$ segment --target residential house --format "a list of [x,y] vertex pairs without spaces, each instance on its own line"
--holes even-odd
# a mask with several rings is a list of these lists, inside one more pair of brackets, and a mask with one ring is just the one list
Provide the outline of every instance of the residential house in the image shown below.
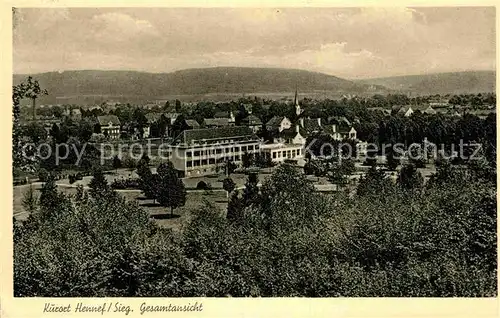
[[339,117],[329,117],[328,121],[330,126],[324,131],[329,134],[333,139],[338,140],[348,139],[355,140],[357,139],[357,133],[355,129],[347,118],[343,116]]
[[170,152],[169,158],[177,170],[185,177],[192,177],[217,173],[217,167],[228,161],[232,161],[236,164],[240,164],[244,153],[254,154],[259,152],[260,144],[260,140],[252,131],[249,127],[239,126],[230,126],[228,127],[185,130],[175,139],[169,150]]
[[391,114],[391,110],[387,108],[381,107],[370,107],[366,109],[369,111],[376,112],[380,112],[384,114],[385,115],[389,115]]
[[285,129],[289,129],[292,125],[291,121],[286,117],[282,116],[276,116],[272,118],[266,123],[266,128],[267,130],[280,132],[284,130]]
[[200,127],[199,123],[196,120],[192,119],[189,119],[185,120],[186,125],[188,128],[189,129],[199,129]]
[[283,143],[297,145],[302,145],[302,146],[306,144],[307,132],[298,124],[293,127],[286,129],[280,132],[279,135],[274,138],[274,142],[277,143]]
[[436,113],[439,114],[446,115],[444,116],[460,117],[461,115],[456,109],[450,108],[435,108]]
[[81,112],[79,108],[75,108],[71,109],[67,108],[63,111],[63,116],[69,118],[74,121],[80,121],[82,117],[82,116]]
[[100,127],[101,133],[105,136],[110,139],[118,139],[120,136],[120,128],[121,124],[117,116],[113,115],[107,115],[103,116],[99,116],[97,117],[98,123]]
[[422,113],[423,113],[431,115],[436,114],[436,112],[431,105],[415,105],[417,106],[412,106],[413,111],[419,111]]
[[436,111],[429,105],[407,105],[403,106],[393,106],[393,113],[399,114],[404,116],[407,117],[411,116],[415,111],[420,111],[421,113],[430,114],[436,114]]
[[231,111],[227,112],[216,112],[214,116],[214,118],[226,118],[228,119],[230,124],[233,125],[235,124],[235,117],[233,112]]
[[241,124],[250,128],[251,128],[254,133],[257,133],[260,128],[261,128],[263,124],[261,120],[256,116],[251,114],[245,118],[244,117],[241,121]]
[[252,114],[253,106],[252,104],[248,103],[244,104],[241,105],[248,114]]
[[[147,113],[145,116],[147,120],[147,125],[144,129],[143,138],[168,136],[172,125],[178,115],[177,113]],[[158,131],[161,125],[163,131]]]
[[315,134],[322,132],[323,130],[321,119],[322,118],[300,118],[299,121],[300,125],[304,130],[306,135]]

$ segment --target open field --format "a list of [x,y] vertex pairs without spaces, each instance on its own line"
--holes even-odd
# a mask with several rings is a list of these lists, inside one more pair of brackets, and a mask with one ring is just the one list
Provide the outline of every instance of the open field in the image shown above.
[[[129,190],[116,190],[129,201],[136,201],[139,205],[150,213],[151,217],[163,226],[178,230],[191,218],[191,211],[209,204],[213,204],[221,210],[221,214],[225,212],[227,207],[227,200],[226,193],[222,188],[222,180],[226,177],[222,175],[182,179],[188,192],[185,206],[179,208],[174,211],[174,217],[170,218],[170,210],[153,203],[153,201],[145,198],[140,190],[133,189]],[[13,190],[13,214],[15,218],[21,220],[26,219],[28,215],[22,204],[24,193],[29,189],[30,185],[24,185],[20,186],[15,186]],[[92,177],[88,176],[70,185],[69,180],[65,179],[57,181],[59,191],[68,194],[74,194],[76,191],[76,186],[81,185],[87,187]],[[307,179],[313,182],[317,190],[323,192],[330,192],[335,190],[335,185],[333,185],[324,177],[307,176]],[[109,184],[117,179],[123,178],[138,177],[136,173],[127,169],[119,169],[111,172],[105,175]],[[244,174],[231,174],[231,177],[236,184],[236,189],[242,189],[248,177]],[[425,181],[436,171],[434,165],[429,164],[427,167],[419,170]],[[365,173],[368,168],[357,164],[357,172],[351,176],[351,179],[359,179]],[[197,185],[201,180],[211,185],[213,191],[195,190]],[[259,183],[262,184],[271,174],[267,172],[259,174]],[[31,186],[39,193],[41,187],[41,183],[37,182]],[[386,172],[394,181],[397,177],[397,172]]]
[[[190,220],[191,212],[208,204],[212,204],[219,208],[223,214],[227,206],[226,191],[214,191],[210,192],[202,191],[191,191],[187,193],[185,206],[179,208],[174,211],[174,217],[170,218],[170,209],[162,207],[157,204],[153,204],[153,200],[146,199],[139,190],[119,190],[118,193],[123,196],[129,201],[135,201],[144,209],[150,213],[150,216],[163,226],[176,230],[180,230],[185,222]],[[28,190],[29,186],[14,187],[13,196],[13,214],[16,219],[23,220],[27,218],[28,214],[22,205],[23,195]],[[76,193],[76,188],[59,185],[58,190],[66,194],[72,194]],[[40,183],[32,186],[37,192],[37,196],[41,187]]]

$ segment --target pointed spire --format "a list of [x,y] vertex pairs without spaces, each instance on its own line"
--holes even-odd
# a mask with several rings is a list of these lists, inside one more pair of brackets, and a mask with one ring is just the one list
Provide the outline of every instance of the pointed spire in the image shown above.
[[297,83],[296,86],[294,100],[294,105],[298,105],[298,96]]

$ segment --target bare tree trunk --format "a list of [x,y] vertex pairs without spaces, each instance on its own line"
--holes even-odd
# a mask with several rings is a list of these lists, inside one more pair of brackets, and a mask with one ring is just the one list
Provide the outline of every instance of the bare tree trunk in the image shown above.
[[171,207],[171,217],[173,217],[173,207]]

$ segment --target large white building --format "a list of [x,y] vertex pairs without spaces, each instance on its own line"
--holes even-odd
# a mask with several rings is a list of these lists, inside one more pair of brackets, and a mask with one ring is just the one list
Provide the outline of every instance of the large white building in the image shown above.
[[250,127],[236,126],[217,128],[205,129],[193,129],[183,131],[176,139],[174,143],[168,149],[170,160],[178,171],[186,177],[192,177],[217,173],[217,166],[223,165],[227,161],[231,161],[236,164],[240,164],[244,153],[254,154],[260,152],[260,139],[254,135]]
[[305,150],[303,144],[274,143],[270,144],[266,144],[262,145],[260,150],[263,155],[267,158],[271,158],[272,162],[281,163],[288,159],[289,160],[295,160],[299,161],[304,159]]

